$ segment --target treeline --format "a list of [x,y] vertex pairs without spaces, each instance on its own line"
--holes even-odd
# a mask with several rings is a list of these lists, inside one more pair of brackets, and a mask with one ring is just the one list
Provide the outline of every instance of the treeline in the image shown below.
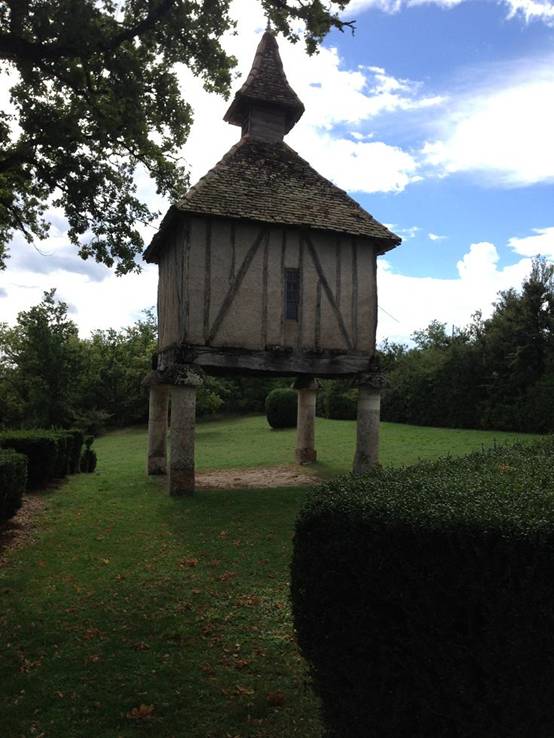
[[[152,356],[157,346],[157,325],[153,309],[144,311],[143,317],[131,326],[120,330],[95,330],[89,338],[79,338],[77,325],[70,317],[68,305],[56,297],[56,290],[45,292],[41,303],[19,314],[15,325],[0,324],[0,428],[67,428],[76,426],[88,433],[96,434],[110,427],[122,427],[147,421],[148,391],[141,383],[151,368]],[[207,377],[197,396],[198,416],[220,413],[263,412],[265,397],[273,388],[290,385],[290,380],[269,379],[248,377]]]
[[381,349],[383,367],[388,371],[388,387],[383,396],[382,419],[390,421],[424,425],[543,432],[554,432],[554,265],[539,257],[534,260],[531,272],[519,291],[511,289],[499,293],[492,316],[486,320],[477,312],[467,327],[448,331],[445,323],[435,320],[424,330],[416,332],[412,337],[414,348],[385,342]]
[[[492,316],[485,321],[478,312],[466,328],[447,330],[446,324],[437,320],[412,336],[414,347],[386,342],[381,346],[380,358],[389,379],[382,399],[382,419],[390,421],[423,425],[542,432],[554,431],[554,265],[538,257],[519,291],[512,289],[499,293]],[[0,428],[79,428],[95,434],[111,426],[123,426],[147,422],[148,390],[141,384],[150,369],[157,342],[157,326],[153,310],[147,310],[135,324],[120,330],[97,330],[88,338],[80,338],[76,324],[71,320],[67,305],[50,289],[39,304],[20,314],[13,328],[0,323]],[[207,377],[197,396],[197,416],[264,412],[265,397],[276,387],[289,387],[292,380],[241,376]],[[324,380],[318,396],[318,415],[337,419],[356,418],[357,390],[347,381]]]

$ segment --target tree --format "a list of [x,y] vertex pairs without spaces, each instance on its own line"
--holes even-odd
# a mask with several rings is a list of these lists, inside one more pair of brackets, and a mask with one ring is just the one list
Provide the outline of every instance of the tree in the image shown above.
[[[176,65],[185,64],[204,80],[205,88],[228,96],[235,59],[226,54],[220,43],[223,34],[235,26],[229,12],[229,0],[6,0],[0,3],[0,58],[12,81],[11,95],[15,113],[0,112],[0,267],[5,266],[7,244],[14,231],[22,232],[29,241],[46,236],[48,225],[44,218],[48,202],[63,208],[69,224],[68,236],[83,258],[93,257],[122,273],[138,268],[134,259],[144,246],[136,222],[149,222],[156,215],[137,197],[133,175],[140,164],[154,177],[159,193],[177,198],[189,182],[178,157],[192,123],[192,109],[180,95]],[[297,24],[302,21],[307,51],[312,54],[330,28],[343,29],[353,23],[341,21],[337,14],[350,0],[331,0],[328,7],[319,0],[259,0],[275,28],[293,41],[298,40]]]
[[148,389],[141,384],[151,367],[152,356],[157,347],[157,321],[153,310],[144,310],[144,317],[132,325],[117,331],[113,329],[94,331],[90,338],[82,340],[83,366],[79,379],[79,409],[75,417],[77,425],[89,428],[89,424],[101,427],[108,422],[112,425],[128,425],[146,420],[148,407]]
[[19,314],[15,326],[10,328],[4,324],[0,327],[0,375],[2,385],[11,401],[12,412],[17,412],[18,417],[3,418],[4,423],[46,427],[57,426],[67,426],[70,422],[75,405],[78,401],[78,389],[81,366],[81,353],[76,324],[68,318],[68,305],[56,299],[55,288],[45,293],[41,303]]

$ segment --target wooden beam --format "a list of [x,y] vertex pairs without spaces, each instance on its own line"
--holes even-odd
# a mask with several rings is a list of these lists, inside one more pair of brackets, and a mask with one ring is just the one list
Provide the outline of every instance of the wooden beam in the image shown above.
[[224,318],[232,304],[253,259],[267,230],[262,229],[252,244],[245,257],[234,279],[229,288],[207,337],[205,343],[210,344],[215,339]]
[[316,303],[315,326],[315,331],[314,342],[316,351],[319,351],[321,347],[321,305],[322,289],[321,280],[319,279],[317,283],[316,296]]
[[301,234],[299,239],[298,254],[299,284],[298,315],[297,348],[301,350],[303,335],[303,306],[304,302],[303,298],[304,288],[304,242]]
[[210,310],[211,296],[211,254],[212,226],[211,219],[207,219],[206,226],[205,260],[204,287],[204,311],[203,328],[204,338],[207,342],[209,333]]
[[370,352],[306,351],[276,347],[266,350],[250,350],[238,348],[191,345],[183,345],[169,348],[158,353],[158,371],[166,371],[174,365],[188,364],[198,367],[211,374],[241,373],[260,375],[290,376],[305,375],[327,378],[338,377],[349,377],[369,372]]
[[352,238],[351,242],[352,250],[352,301],[351,305],[352,317],[352,343],[354,348],[357,348],[358,342],[358,275],[357,252],[357,243],[355,238]]
[[264,242],[262,278],[262,313],[261,336],[261,342],[264,347],[267,343],[268,308],[268,272],[269,244],[270,234],[268,230],[266,234]]
[[280,317],[280,342],[283,346],[285,343],[285,309],[286,295],[285,272],[285,264],[287,241],[287,231],[284,227],[282,234],[280,274],[281,286],[281,294]]

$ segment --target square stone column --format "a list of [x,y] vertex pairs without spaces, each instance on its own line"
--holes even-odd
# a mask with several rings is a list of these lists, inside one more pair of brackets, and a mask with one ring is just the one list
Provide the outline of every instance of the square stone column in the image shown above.
[[170,456],[168,485],[170,494],[174,496],[193,495],[195,488],[195,427],[196,395],[197,389],[202,382],[200,375],[191,368],[183,367],[175,371],[175,382],[171,388]]
[[166,443],[168,423],[169,386],[164,384],[151,384],[149,396],[148,439],[147,473],[150,475],[166,474]]
[[384,375],[379,372],[372,372],[360,376],[357,381],[359,392],[357,415],[357,440],[353,468],[353,474],[363,474],[368,472],[379,463],[380,398],[382,389],[385,383]]
[[319,383],[311,377],[298,377],[292,387],[297,391],[297,437],[295,455],[295,461],[299,464],[309,464],[316,461],[317,455],[315,448],[315,426],[316,404],[317,392],[320,387]]

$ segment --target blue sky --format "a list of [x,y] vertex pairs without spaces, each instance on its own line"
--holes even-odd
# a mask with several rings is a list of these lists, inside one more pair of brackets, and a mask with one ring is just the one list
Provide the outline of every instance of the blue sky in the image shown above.
[[[520,67],[527,69],[531,78],[533,67],[554,56],[554,28],[541,20],[526,21],[522,16],[509,18],[505,4],[472,0],[448,9],[433,3],[408,7],[393,13],[369,7],[359,15],[355,36],[334,32],[326,43],[336,46],[345,67],[380,65],[393,77],[419,80],[428,93],[449,96],[457,94],[466,95],[490,78],[492,91],[499,76],[508,81]],[[357,198],[368,210],[387,223],[415,224],[420,230],[387,258],[394,267],[418,276],[455,277],[457,260],[468,243],[486,240],[496,243],[502,263],[514,264],[519,258],[507,245],[510,238],[517,235],[526,236],[534,227],[551,227],[554,215],[554,185],[545,181],[523,186],[506,186],[480,172],[454,173],[445,179],[427,178],[394,195],[357,194]],[[433,128],[433,117],[424,116],[412,125],[405,115],[385,116],[375,122],[374,129],[389,143],[410,149],[421,147]],[[426,239],[426,233],[435,232],[449,236],[439,242]]]
[[[286,141],[323,174],[345,189],[379,220],[403,237],[403,245],[380,259],[379,280],[380,305],[379,338],[404,340],[436,318],[458,326],[466,323],[477,308],[487,315],[498,290],[520,285],[536,252],[554,260],[554,7],[552,0],[508,0],[485,2],[469,0],[353,0],[345,16],[356,18],[356,34],[332,32],[318,56],[307,58],[302,47],[278,39],[288,80],[306,105],[306,112]],[[81,261],[67,244],[63,214],[52,209],[53,231],[37,252],[15,237],[8,271],[0,275],[0,318],[13,322],[18,311],[38,301],[43,290],[54,286],[69,305],[84,335],[95,327],[119,327],[134,321],[143,309],[156,303],[156,267],[146,267],[142,274],[118,278],[102,265]],[[183,67],[179,73],[183,96],[192,104],[196,119],[183,155],[189,165],[192,183],[206,173],[238,139],[238,129],[221,121],[229,102],[203,90],[201,82]],[[255,0],[233,0],[232,11],[238,22],[237,34],[226,39],[225,45],[238,59],[238,74],[247,75],[266,20]],[[163,212],[169,204],[160,200],[147,176],[141,172],[136,180],[143,197]],[[147,243],[155,230],[143,229]]]

